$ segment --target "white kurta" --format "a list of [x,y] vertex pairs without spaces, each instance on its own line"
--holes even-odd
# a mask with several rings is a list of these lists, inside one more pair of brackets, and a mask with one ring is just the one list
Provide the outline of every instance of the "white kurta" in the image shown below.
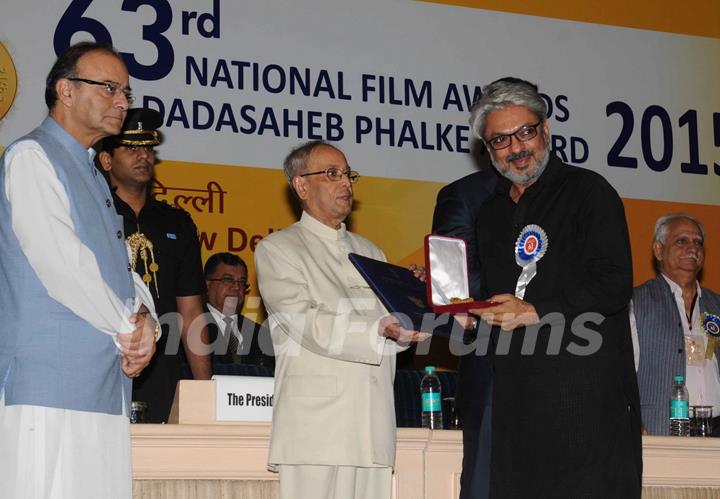
[[261,294],[269,315],[269,323],[276,356],[275,381],[275,397],[270,455],[270,464],[318,464],[372,467],[393,465],[395,454],[395,421],[393,391],[396,343],[378,335],[378,322],[388,313],[348,259],[348,253],[353,252],[381,260],[385,258],[381,251],[369,241],[342,228],[336,231],[304,213],[300,222],[266,237],[256,249],[256,267]]
[[[273,420],[269,459],[270,466],[280,471],[281,499],[312,497],[368,497],[353,483],[358,477],[373,481],[370,498],[390,498],[389,476],[395,457],[395,418],[393,388],[396,343],[378,335],[379,320],[388,313],[348,258],[350,252],[385,261],[383,253],[367,239],[347,231],[344,224],[336,231],[304,212],[299,223],[265,237],[255,250],[255,261],[261,295],[269,316],[269,324],[276,357]],[[340,467],[352,472],[338,474]],[[318,466],[334,468],[320,471]]]
[[[63,499],[130,499],[132,494],[129,422],[127,415],[115,415],[24,405],[5,406],[4,395],[0,396],[0,498]],[[140,278],[134,273],[136,299],[134,304],[125,304],[103,280],[94,254],[76,235],[71,217],[67,194],[42,148],[36,142],[28,140],[15,145],[5,158],[6,172],[3,192],[12,207],[12,228],[31,266],[52,297],[99,330],[114,337],[118,332],[129,333],[135,329],[128,318],[143,304],[154,313],[152,298]]]

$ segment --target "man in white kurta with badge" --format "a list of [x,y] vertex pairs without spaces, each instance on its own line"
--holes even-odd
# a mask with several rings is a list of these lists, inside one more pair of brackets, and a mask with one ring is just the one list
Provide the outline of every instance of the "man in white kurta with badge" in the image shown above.
[[348,259],[349,252],[385,261],[383,253],[368,240],[347,230],[343,222],[351,213],[353,197],[352,185],[360,176],[348,166],[343,152],[325,142],[315,141],[301,145],[290,153],[284,164],[285,173],[304,210],[300,221],[265,238],[256,249],[255,261],[261,295],[269,315],[270,329],[276,356],[274,409],[269,463],[280,475],[280,498],[347,499],[382,499],[391,497],[391,478],[395,455],[395,419],[393,389],[397,341],[404,345],[427,338],[427,334],[404,329],[387,312]]
[[146,314],[153,311],[152,300],[139,277],[130,271],[120,216],[116,214],[106,182],[94,166],[92,145],[104,137],[118,133],[132,98],[128,84],[128,74],[122,59],[110,46],[92,43],[81,43],[65,49],[47,76],[45,95],[50,114],[39,127],[9,146],[0,160],[0,254],[0,274],[3,280],[0,290],[0,497],[41,499],[130,499],[132,492],[128,410],[132,377],[137,377],[153,355],[159,327]]

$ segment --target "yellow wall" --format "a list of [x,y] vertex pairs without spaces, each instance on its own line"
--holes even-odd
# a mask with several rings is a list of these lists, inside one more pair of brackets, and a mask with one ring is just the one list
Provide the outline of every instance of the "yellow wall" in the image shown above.
[[[252,246],[271,230],[278,230],[296,221],[296,216],[290,206],[290,196],[281,170],[201,164],[167,161],[158,166],[158,178],[168,188],[204,189],[210,181],[217,181],[224,191],[224,213],[218,213],[216,202],[215,213],[197,212],[189,202],[184,207],[190,212],[201,231],[206,233],[203,240],[215,242],[211,250],[206,242],[203,247],[203,258],[217,251],[235,251],[253,268],[253,255]],[[362,177],[355,187],[356,208],[351,219],[352,229],[380,245],[390,261],[402,264],[423,263],[422,237],[430,231],[436,195],[443,183],[366,177]],[[655,276],[652,264],[651,242],[654,223],[659,216],[668,212],[685,211],[697,216],[705,225],[708,236],[706,244],[707,262],[702,278],[704,285],[716,289],[720,288],[720,212],[720,206],[700,205],[631,199],[624,199],[632,244],[635,285]],[[178,191],[169,190],[164,198],[171,202]]]
[[720,0],[687,0],[680,2],[676,0],[547,0],[543,1],[521,0],[435,0],[428,3],[446,4],[521,14],[601,24],[716,38],[720,38]]

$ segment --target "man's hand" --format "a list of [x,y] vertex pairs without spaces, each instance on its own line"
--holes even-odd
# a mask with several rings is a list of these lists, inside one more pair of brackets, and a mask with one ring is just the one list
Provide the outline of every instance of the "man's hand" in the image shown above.
[[425,341],[432,336],[428,333],[405,329],[400,324],[398,319],[392,316],[386,316],[381,319],[379,325],[379,335],[385,337],[393,339],[403,345]]
[[502,294],[491,297],[487,300],[496,304],[490,307],[479,309],[470,309],[469,312],[478,316],[483,320],[494,326],[499,326],[504,330],[509,331],[521,326],[526,326],[538,323],[539,318],[533,305],[518,298],[511,294]]
[[422,282],[426,282],[426,271],[425,267],[419,266],[415,264],[411,264],[408,268],[409,270],[413,272],[414,276]]
[[116,336],[121,347],[121,366],[125,374],[131,378],[136,378],[149,363],[156,350],[155,339],[155,331],[156,323],[149,315],[143,306],[138,313],[131,316],[130,321],[137,326],[133,332],[124,334],[120,333]]
[[465,314],[455,314],[453,316],[454,320],[460,324],[466,331],[470,330],[474,330],[477,326],[477,319],[471,315]]

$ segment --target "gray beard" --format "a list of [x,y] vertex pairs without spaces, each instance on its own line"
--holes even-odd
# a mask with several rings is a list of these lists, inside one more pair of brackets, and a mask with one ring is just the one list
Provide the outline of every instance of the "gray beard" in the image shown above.
[[496,170],[504,177],[506,178],[514,184],[521,185],[529,184],[535,181],[544,171],[550,159],[550,145],[548,144],[545,148],[543,154],[538,161],[537,166],[533,171],[522,173],[515,173],[509,168],[503,172],[502,165],[496,161],[495,156],[491,153],[491,161]]

